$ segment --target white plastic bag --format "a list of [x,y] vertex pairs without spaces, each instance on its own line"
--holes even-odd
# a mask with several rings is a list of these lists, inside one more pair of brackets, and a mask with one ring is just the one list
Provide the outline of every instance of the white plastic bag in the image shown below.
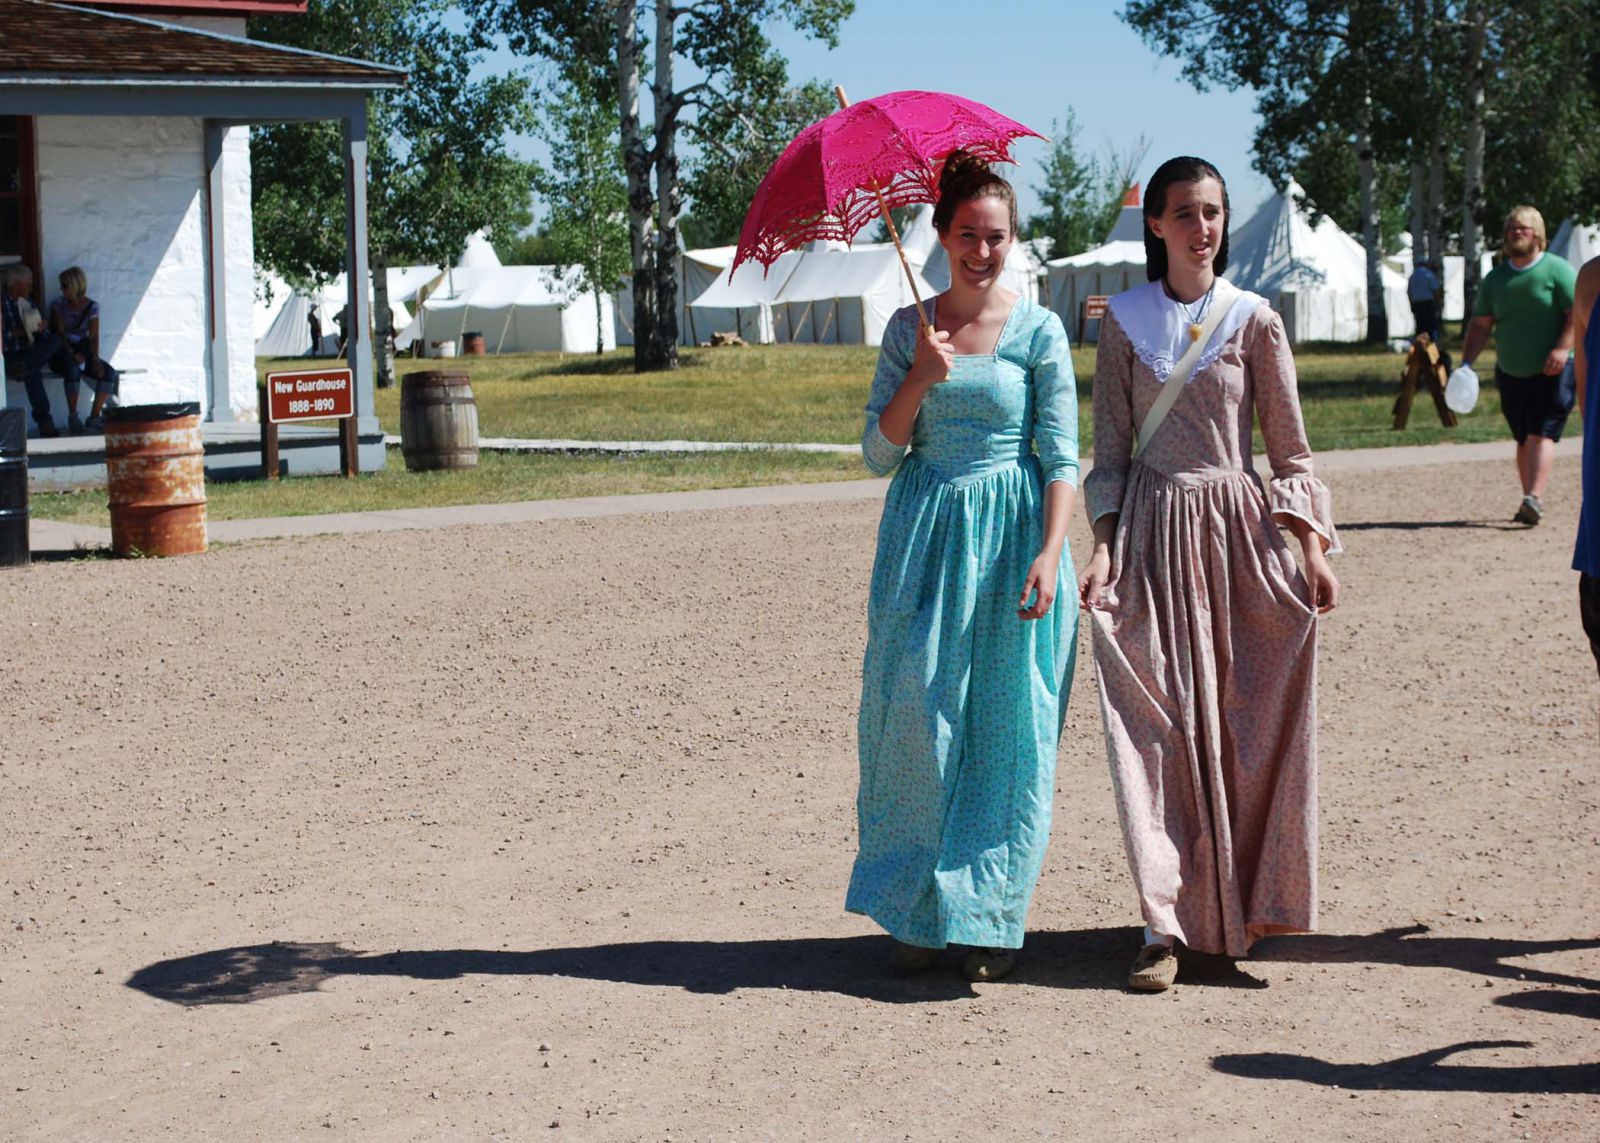
[[1480,386],[1478,375],[1470,366],[1463,364],[1450,374],[1445,389],[1444,400],[1447,407],[1459,415],[1471,414],[1477,405]]

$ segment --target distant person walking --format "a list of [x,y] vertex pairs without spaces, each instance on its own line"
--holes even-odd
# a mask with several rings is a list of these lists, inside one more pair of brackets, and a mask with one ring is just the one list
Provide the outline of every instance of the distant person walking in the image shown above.
[[1573,566],[1579,573],[1580,610],[1583,626],[1600,670],[1600,257],[1587,262],[1577,274],[1574,308],[1576,387],[1584,438],[1578,536]]
[[1408,298],[1414,319],[1416,334],[1426,333],[1442,353],[1442,320],[1443,286],[1436,261],[1431,260],[1418,261],[1408,281]]
[[[1294,361],[1282,320],[1263,298],[1226,282],[1229,199],[1218,169],[1202,159],[1180,156],[1156,170],[1143,203],[1148,283],[1112,297],[1098,344],[1093,396],[1095,464],[1084,485],[1095,545],[1080,586],[1090,625],[1117,808],[1146,931],[1127,983],[1136,991],[1166,990],[1178,973],[1176,942],[1201,952],[1242,958],[1261,936],[1314,929],[1317,911],[1316,641],[1319,616],[1337,605],[1339,586],[1325,554],[1339,550],[1328,489],[1314,476],[1298,398]],[[1251,457],[1252,423],[1258,418],[1273,478],[1263,490]],[[1302,551],[1303,572],[1279,532],[1292,531]]]
[[888,323],[869,397],[862,445],[867,466],[880,475],[897,470],[885,500],[870,588],[858,736],[860,783],[857,802],[859,843],[845,908],[872,918],[896,940],[890,968],[901,973],[930,968],[947,944],[967,947],[962,970],[973,981],[998,979],[1012,969],[1050,833],[1058,744],[1076,650],[1077,602],[1066,536],[1078,475],[1076,390],[1067,336],[1057,315],[999,285],[1007,254],[1016,240],[1017,210],[1013,188],[980,160],[958,150],[945,161],[933,223],[949,258],[952,285],[927,304],[925,328],[913,306],[899,310]]
[[1494,332],[1498,354],[1495,376],[1503,413],[1517,443],[1516,460],[1523,498],[1512,520],[1531,526],[1539,524],[1543,514],[1542,500],[1552,466],[1555,443],[1559,441],[1575,399],[1574,375],[1568,365],[1573,342],[1572,316],[1576,271],[1564,259],[1548,252],[1544,220],[1538,210],[1526,205],[1513,208],[1506,219],[1502,259],[1481,282],[1465,340],[1461,361],[1470,368]]

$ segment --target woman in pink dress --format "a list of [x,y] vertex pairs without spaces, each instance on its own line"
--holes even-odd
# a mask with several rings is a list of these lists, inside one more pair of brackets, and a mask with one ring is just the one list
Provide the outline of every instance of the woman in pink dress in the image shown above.
[[[1093,390],[1094,468],[1083,486],[1096,544],[1079,586],[1090,623],[1112,774],[1128,856],[1146,928],[1129,981],[1134,990],[1163,991],[1177,975],[1176,942],[1199,951],[1242,958],[1259,936],[1313,929],[1316,923],[1316,617],[1336,606],[1339,587],[1326,555],[1339,550],[1327,488],[1313,476],[1290,347],[1281,320],[1263,299],[1221,279],[1227,261],[1228,199],[1221,175],[1205,160],[1182,156],[1162,164],[1150,182],[1144,204],[1148,283],[1112,298],[1101,332]],[[1252,421],[1258,415],[1273,479],[1264,491],[1252,465]],[[1303,552],[1299,568],[1278,527],[1292,531]]]

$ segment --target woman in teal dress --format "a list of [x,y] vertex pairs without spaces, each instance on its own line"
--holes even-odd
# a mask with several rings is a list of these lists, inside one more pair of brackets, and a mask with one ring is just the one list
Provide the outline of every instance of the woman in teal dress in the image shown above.
[[1058,743],[1076,645],[1077,600],[1066,534],[1078,473],[1075,381],[1065,331],[1055,315],[998,284],[1018,224],[1013,189],[983,163],[958,151],[946,161],[933,223],[949,256],[952,286],[929,304],[924,329],[913,306],[897,312],[887,326],[868,405],[862,452],[870,469],[883,475],[898,468],[887,494],[871,583],[858,738],[861,778],[858,797],[859,847],[845,907],[872,918],[896,940],[891,967],[903,973],[929,967],[947,944],[969,947],[962,967],[971,980],[997,979],[1011,969],[1048,841]]

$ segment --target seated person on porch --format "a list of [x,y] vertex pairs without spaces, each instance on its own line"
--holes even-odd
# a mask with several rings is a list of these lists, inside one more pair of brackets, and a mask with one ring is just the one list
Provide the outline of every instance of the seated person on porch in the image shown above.
[[[62,339],[78,367],[79,373],[88,377],[92,382],[95,393],[89,417],[82,427],[89,432],[103,432],[102,413],[108,398],[117,393],[119,378],[117,371],[100,358],[100,328],[98,303],[87,296],[87,276],[80,267],[73,266],[62,272],[59,277],[62,294],[50,304],[50,325],[53,332]],[[65,381],[66,400],[72,421],[76,422],[78,380],[74,378]]]
[[[48,363],[72,388],[68,391],[75,393],[78,376],[76,361],[58,336],[45,329],[30,329],[23,310],[38,316],[27,300],[33,287],[33,271],[25,265],[13,262],[0,269],[0,342],[3,346],[5,372],[8,378],[22,380],[41,437],[56,437],[60,434],[52,419],[42,377],[44,366]],[[74,431],[82,430],[75,409],[69,409],[69,427]]]

